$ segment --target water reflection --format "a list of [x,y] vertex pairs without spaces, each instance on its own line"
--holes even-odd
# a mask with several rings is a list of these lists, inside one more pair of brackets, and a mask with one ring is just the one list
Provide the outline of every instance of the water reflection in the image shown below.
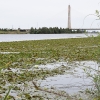
[[47,87],[51,88],[49,87],[55,87],[60,90],[63,90],[70,94],[74,94],[80,91],[84,90],[88,88],[92,88],[94,85],[93,80],[92,82],[92,78],[87,76],[86,71],[85,73],[83,69],[85,69],[83,68],[87,69],[91,68],[92,72],[92,74],[97,73],[94,71],[98,69],[98,63],[93,61],[83,61],[81,62],[72,63],[74,64],[70,66],[74,67],[73,68],[73,70],[67,70],[65,75],[57,75],[53,77],[46,78],[46,80],[41,81],[41,86]]

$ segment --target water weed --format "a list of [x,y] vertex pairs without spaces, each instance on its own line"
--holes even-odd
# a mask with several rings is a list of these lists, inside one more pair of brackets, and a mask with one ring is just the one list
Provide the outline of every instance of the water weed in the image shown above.
[[[21,85],[26,83],[28,80],[28,82],[34,80],[44,79],[48,77],[56,75],[65,74],[66,70],[70,70],[68,68],[70,67],[66,66],[60,66],[60,68],[56,68],[51,70],[45,69],[41,69],[37,66],[44,64],[45,65],[48,63],[53,63],[63,61],[70,63],[74,62],[72,61],[94,60],[92,61],[96,60],[97,61],[100,57],[100,38],[99,36],[97,37],[79,38],[66,39],[62,39],[44,40],[27,41],[11,42],[0,42],[0,84],[2,92],[5,90],[6,93],[7,89],[7,84],[12,84],[14,85],[13,89],[18,91],[21,90],[22,92],[18,96],[25,99],[26,97],[27,99],[28,100],[33,100],[36,98],[42,99],[46,100],[47,98],[51,96],[52,95],[46,96],[42,95],[42,93],[40,92],[41,95],[37,94],[35,95],[31,95],[25,91],[24,90],[22,91],[18,85]],[[100,94],[100,75],[99,77],[97,73],[93,78],[93,80],[95,83],[97,89],[96,96],[99,96]],[[35,91],[38,91],[33,89],[34,90],[32,93],[36,93]],[[61,99],[64,97],[57,97]],[[66,99],[64,98],[63,100],[66,100],[67,98]],[[8,96],[7,94],[6,99]],[[15,84],[16,84],[17,84],[16,87]],[[4,96],[1,97],[4,98]],[[5,88],[4,87],[2,86],[5,86]]]

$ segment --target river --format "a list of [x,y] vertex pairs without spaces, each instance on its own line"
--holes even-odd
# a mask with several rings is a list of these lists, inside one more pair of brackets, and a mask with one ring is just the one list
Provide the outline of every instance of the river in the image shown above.
[[83,34],[0,34],[0,42],[5,42],[18,41],[32,40],[38,40],[51,39],[58,39],[71,38],[79,38],[91,36],[97,36],[96,32],[95,34],[91,33],[87,33],[89,34],[85,33]]

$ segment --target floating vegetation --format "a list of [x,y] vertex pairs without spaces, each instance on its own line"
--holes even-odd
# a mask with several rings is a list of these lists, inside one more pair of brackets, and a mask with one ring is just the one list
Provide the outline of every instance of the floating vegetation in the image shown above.
[[[70,74],[73,75],[77,72],[78,72],[78,68],[82,68],[77,65],[76,61],[97,61],[99,64],[98,60],[100,57],[100,37],[91,37],[87,38],[78,38],[68,39],[40,40],[30,41],[10,42],[0,42],[0,91],[0,98],[3,100],[7,98],[7,100],[56,100],[67,100],[65,99],[72,100],[82,100],[84,99],[80,96],[76,98],[74,94],[72,95],[66,91],[51,86],[51,88],[41,86],[42,82],[39,83],[39,80],[43,80],[47,79],[51,77],[55,77],[61,75],[61,76],[66,75],[66,76]],[[99,82],[95,80],[99,78],[95,77],[93,81],[95,81],[94,85],[95,84]],[[78,84],[77,83],[73,86],[77,86]],[[84,63],[82,66],[83,70],[84,65]],[[98,95],[100,94],[97,91]],[[66,84],[67,88],[68,84]],[[93,67],[95,67],[94,64]]]

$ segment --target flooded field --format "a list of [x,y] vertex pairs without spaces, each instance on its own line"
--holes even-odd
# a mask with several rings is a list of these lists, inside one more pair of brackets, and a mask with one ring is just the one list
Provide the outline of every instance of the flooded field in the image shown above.
[[[11,72],[18,75],[23,74],[28,71],[29,72],[33,72],[38,71],[38,74],[40,70],[47,72],[48,72],[48,70],[53,72],[54,69],[56,71],[60,70],[64,71],[59,74],[57,71],[57,75],[50,76],[52,75],[47,75],[47,79],[46,77],[41,80],[33,79],[36,83],[40,87],[45,90],[42,90],[43,91],[41,94],[41,91],[41,89],[37,91],[34,87],[34,85],[32,81],[25,81],[24,83],[20,82],[16,84],[17,83],[9,84],[6,80],[5,86],[2,87],[6,89],[8,88],[8,87],[13,85],[15,88],[10,91],[9,95],[14,97],[15,99],[16,100],[21,100],[22,98],[21,93],[22,95],[22,91],[23,92],[30,95],[30,96],[34,96],[33,94],[37,95],[38,94],[44,95],[44,91],[45,93],[46,88],[47,90],[51,91],[51,90],[55,91],[55,93],[58,91],[60,92],[63,91],[65,95],[59,96],[59,97],[64,99],[65,100],[66,100],[64,96],[66,95],[66,97],[67,97],[66,93],[70,95],[76,95],[76,96],[80,95],[85,92],[85,91],[90,89],[95,88],[95,83],[94,85],[93,79],[86,74],[85,70],[87,70],[91,71],[91,74],[97,73],[97,71],[99,67],[98,63],[95,61],[78,61],[74,62],[70,62],[72,63],[66,62],[61,62],[49,63],[44,65],[44,64],[39,65],[35,65],[27,69],[17,68],[12,68],[3,70],[2,68],[1,73],[6,73],[6,74]],[[1,92],[1,96],[3,96],[6,94]],[[54,97],[50,99],[56,99],[55,95]],[[47,94],[47,97],[51,95],[51,94]],[[88,98],[88,94],[86,97]],[[48,93],[48,91],[46,92]],[[16,88],[18,89],[15,89]]]
[[66,67],[67,65],[69,68],[69,70],[64,71],[67,73],[63,75],[57,75],[53,77],[45,78],[47,79],[41,82],[41,86],[52,87],[56,87],[58,89],[63,90],[70,94],[76,94],[78,92],[83,91],[88,88],[92,88],[94,85],[94,84],[91,78],[89,78],[84,70],[84,69],[91,70],[92,68],[92,73],[95,73],[95,70],[98,69],[98,65],[97,62],[89,61],[83,61],[79,62],[74,62],[73,64],[69,65],[65,63],[62,63],[62,66]]
[[44,40],[32,41],[10,42],[4,42],[0,43],[0,99],[3,100],[98,100],[100,91],[99,92],[100,82],[100,78],[99,74],[100,68],[99,70],[100,64],[100,38],[98,37],[90,37],[88,38],[65,39],[51,40]]

